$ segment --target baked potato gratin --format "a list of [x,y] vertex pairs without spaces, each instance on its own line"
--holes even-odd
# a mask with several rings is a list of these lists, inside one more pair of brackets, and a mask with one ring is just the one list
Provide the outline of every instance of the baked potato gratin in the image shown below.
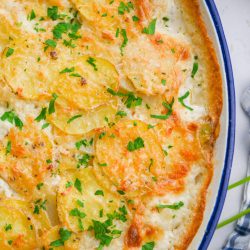
[[206,194],[213,172],[213,148],[219,129],[219,121],[222,105],[222,91],[220,71],[212,44],[209,39],[199,11],[199,3],[194,0],[0,0],[0,218],[0,249],[43,250],[109,249],[114,250],[176,250],[187,249],[201,223],[206,200]]

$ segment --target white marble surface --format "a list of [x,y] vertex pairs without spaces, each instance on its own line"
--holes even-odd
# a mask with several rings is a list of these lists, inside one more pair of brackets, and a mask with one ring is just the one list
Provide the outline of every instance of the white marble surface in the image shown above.
[[[236,139],[233,166],[230,180],[230,184],[243,178],[246,174],[248,151],[250,151],[250,139],[248,135],[249,125],[249,121],[241,109],[239,101],[241,94],[246,87],[250,85],[250,0],[215,0],[223,25],[230,52],[233,66],[235,82],[236,98]],[[238,187],[228,192],[222,214],[220,220],[225,219],[239,212],[242,195],[243,187]],[[211,250],[220,250],[228,236],[233,229],[233,224],[232,224],[216,231],[208,249]]]

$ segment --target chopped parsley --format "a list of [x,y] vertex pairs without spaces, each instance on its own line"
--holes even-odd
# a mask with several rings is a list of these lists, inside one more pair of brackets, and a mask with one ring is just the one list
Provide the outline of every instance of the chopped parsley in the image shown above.
[[128,97],[126,98],[125,98],[124,103],[125,104],[127,108],[131,108],[133,107],[140,106],[142,103],[142,98],[140,97],[136,97],[133,92],[124,93],[117,91],[119,92],[117,92],[110,88],[108,88],[107,91],[112,95],[121,97]]
[[106,135],[106,132],[102,132],[99,136],[98,138],[101,139]]
[[125,195],[125,192],[122,190],[117,190],[117,192],[121,195]]
[[43,107],[40,113],[35,119],[35,121],[40,122],[41,120],[45,120],[46,118],[47,108],[45,107],[44,109]]
[[7,142],[6,151],[6,155],[10,153],[11,151],[11,141],[9,141]]
[[153,242],[148,242],[142,246],[142,250],[153,250],[155,245],[155,242],[151,241]]
[[44,49],[45,52],[49,47],[54,48],[56,48],[57,44],[57,42],[51,39],[47,39],[45,42],[45,46],[46,45]]
[[184,101],[190,94],[190,93],[188,90],[184,95],[178,98],[178,100],[182,106],[183,106],[188,109],[188,110],[193,111],[193,108],[190,107],[184,103]]
[[82,193],[82,186],[81,182],[77,177],[74,183],[74,187],[81,193]]
[[72,186],[74,184],[70,181],[69,181],[65,184],[65,188],[68,188]]
[[163,79],[162,78],[161,83],[164,87],[166,85],[166,81],[167,80]]
[[174,99],[174,97],[170,103],[166,102],[163,102],[162,105],[169,111],[164,115],[151,115],[151,118],[159,119],[161,120],[165,120],[169,118],[172,114],[173,110]]
[[138,22],[139,20],[139,18],[138,17],[134,15],[133,17],[132,15],[132,19],[134,22]]
[[42,125],[42,129],[48,128],[47,127],[51,124],[48,123],[46,123]]
[[192,72],[191,71],[191,76],[193,79],[198,71],[199,67],[199,66],[198,62],[194,62]]
[[82,167],[80,166],[88,167],[90,159],[91,159],[91,156],[89,154],[85,154],[83,155],[82,156],[82,157],[78,159],[77,169],[78,168]]
[[123,2],[120,2],[120,5],[118,7],[118,14],[122,15],[126,14],[124,13],[127,12],[129,13],[131,9],[134,9],[134,6],[132,2],[128,2],[127,4]]
[[39,191],[41,189],[44,184],[45,183],[40,183],[39,184],[38,183],[36,187]]
[[14,49],[9,47],[6,53],[6,57],[10,57],[14,52]]
[[124,52],[124,48],[125,48],[128,42],[127,34],[125,29],[121,29],[120,33],[123,38],[123,41],[121,46],[120,47],[121,54],[123,57]]
[[34,211],[33,212],[34,214],[38,214],[40,213],[40,209],[46,210],[46,204],[47,200],[42,201],[44,200],[41,199],[39,199],[35,201]]
[[77,202],[77,203],[80,207],[84,207],[84,203],[78,199]]
[[137,137],[134,141],[135,142],[129,141],[129,142],[127,146],[128,151],[132,152],[139,149],[144,147],[144,142],[142,138],[141,137]]
[[166,208],[174,210],[178,210],[185,205],[184,204],[181,200],[180,202],[176,203],[175,203],[171,205],[160,204],[156,206],[158,209],[162,209]]
[[94,70],[97,71],[98,70],[96,64],[95,63],[96,61],[97,60],[91,57],[90,56],[87,60],[88,63],[92,66],[93,66]]
[[6,119],[9,123],[13,124],[21,130],[23,126],[23,123],[20,118],[16,115],[14,111],[12,110],[13,111],[8,111],[3,114],[0,118],[2,121],[6,121]]
[[54,241],[50,243],[51,248],[52,247],[56,247],[63,246],[65,241],[67,241],[71,236],[72,232],[68,231],[67,229],[61,228],[59,230],[60,239]]
[[98,166],[105,167],[107,166],[107,163],[98,163]]
[[93,143],[93,138],[91,138],[89,142],[85,139],[79,141],[75,143],[76,148],[79,150],[81,147],[81,146],[88,147],[86,146],[91,146]]
[[156,24],[157,19],[153,19],[149,24],[147,28],[146,26],[142,31],[142,33],[148,34],[151,35],[155,34],[155,30]]
[[32,9],[31,13],[30,13],[27,18],[30,22],[31,21],[36,18],[36,15],[33,9]]
[[81,115],[76,115],[72,117],[67,121],[67,124],[69,124],[75,120],[83,116]]
[[120,112],[119,110],[116,114],[116,116],[120,116],[121,118],[127,116],[127,113],[126,112],[121,110]]
[[70,23],[61,22],[59,23],[54,27],[52,31],[53,33],[54,38],[56,39],[60,39],[62,38],[62,34],[67,33],[69,30],[71,25],[70,24]]
[[68,68],[67,67],[58,73],[62,74],[65,73],[69,73],[74,72],[75,68],[74,67]]
[[86,214],[85,213],[80,211],[78,208],[75,208],[71,210],[69,214],[71,216],[73,216],[81,218],[85,218],[86,216]]
[[54,7],[49,7],[47,10],[47,16],[53,20],[53,21],[59,19],[63,18],[65,16],[63,15],[58,14],[58,7],[56,6],[52,6]]
[[104,196],[104,192],[101,190],[97,190],[95,193],[95,195],[97,195]]
[[55,102],[58,97],[54,92],[52,95],[52,98],[49,104],[48,113],[51,114],[55,112]]
[[8,231],[12,229],[12,225],[11,224],[7,224],[7,226],[6,224],[4,228],[6,232],[7,231]]

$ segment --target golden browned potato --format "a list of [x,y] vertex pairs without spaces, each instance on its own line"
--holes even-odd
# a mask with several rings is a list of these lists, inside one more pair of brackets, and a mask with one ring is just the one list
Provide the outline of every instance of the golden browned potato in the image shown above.
[[[42,182],[46,174],[50,171],[50,167],[47,161],[52,159],[52,145],[49,138],[43,131],[39,129],[28,120],[29,126],[24,126],[22,130],[16,128],[12,128],[7,136],[1,145],[0,150],[0,176],[17,192],[23,195],[30,196],[33,192],[37,184]],[[9,145],[9,152],[6,151],[7,145]]]
[[92,220],[105,221],[107,218],[107,214],[112,214],[116,210],[118,211],[120,203],[119,195],[110,193],[108,189],[103,189],[98,183],[91,167],[79,170],[77,170],[75,166],[75,170],[70,170],[64,173],[59,186],[57,197],[57,206],[58,210],[59,218],[62,224],[67,226],[71,230],[74,232],[80,232],[87,229],[92,224]]

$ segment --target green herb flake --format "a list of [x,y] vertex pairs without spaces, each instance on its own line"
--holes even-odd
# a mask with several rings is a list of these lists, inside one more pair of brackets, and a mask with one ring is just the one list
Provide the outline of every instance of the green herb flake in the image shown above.
[[138,22],[139,20],[139,18],[138,17],[134,15],[133,17],[132,15],[132,19],[134,22]]
[[96,64],[95,63],[96,61],[97,60],[91,57],[90,56],[87,60],[88,63],[92,66],[93,66],[94,70],[97,71],[98,70]]
[[59,23],[54,27],[52,31],[53,33],[54,38],[56,39],[60,39],[62,38],[62,34],[66,33],[68,32],[70,28],[70,24],[69,23],[61,22]]
[[58,73],[62,74],[65,73],[69,73],[74,72],[75,68],[74,67],[68,68],[67,67]]
[[95,193],[95,195],[97,195],[104,196],[104,192],[101,190],[97,190]]
[[77,177],[74,184],[74,186],[81,194],[82,192],[82,186],[81,182]]
[[7,224],[7,226],[6,224],[4,228],[6,232],[12,229],[12,225],[10,224]]
[[65,188],[68,188],[74,185],[73,184],[71,181],[69,181],[65,184]]
[[77,201],[77,205],[83,208],[84,207],[84,203],[80,200],[78,199]]
[[85,213],[80,211],[78,208],[76,208],[72,209],[69,213],[70,216],[73,216],[81,218],[85,218],[86,216],[86,214]]
[[33,9],[32,9],[31,13],[30,13],[27,18],[30,22],[31,21],[36,18],[36,15]]
[[142,138],[141,137],[137,137],[134,141],[135,142],[129,141],[129,142],[127,146],[128,151],[132,152],[139,149],[144,147],[144,142]]
[[72,232],[71,232],[64,228],[60,228],[59,231],[60,239],[54,241],[50,243],[51,248],[52,247],[56,247],[63,246],[65,241],[67,241],[71,236]]
[[56,48],[57,44],[57,42],[51,39],[47,39],[45,42],[46,47],[44,48],[45,52],[49,47],[54,48]]
[[121,29],[120,33],[123,38],[123,41],[121,46],[120,47],[121,54],[123,57],[124,53],[124,49],[126,46],[128,42],[128,39],[127,34],[125,29]]
[[127,116],[127,113],[126,112],[121,110],[122,111],[118,111],[116,114],[116,116],[120,116],[122,118]]
[[10,57],[14,52],[14,49],[9,47],[6,53],[6,57]]
[[117,190],[117,192],[121,195],[125,195],[125,192],[122,190]]
[[9,141],[7,142],[6,151],[6,155],[10,153],[11,151],[11,141]]
[[142,246],[142,250],[153,250],[155,246],[155,242],[151,241],[153,242],[148,242]]
[[41,120],[45,120],[46,118],[47,108],[45,107],[44,109],[43,107],[40,113],[35,119],[35,121],[40,122]]
[[161,83],[164,87],[166,85],[166,81],[167,80],[163,79],[162,78]]
[[198,62],[194,62],[192,72],[191,71],[191,76],[193,79],[198,71],[199,67],[199,66]]
[[21,130],[23,126],[23,123],[20,118],[16,115],[14,111],[8,111],[4,113],[0,118],[2,121],[6,121],[6,119],[9,123],[13,124]]
[[181,200],[180,202],[172,204],[172,205],[159,204],[156,206],[158,209],[162,209],[166,208],[174,210],[178,210],[185,205],[184,204]]
[[44,183],[39,183],[38,185],[37,183],[37,187],[36,185],[37,190],[41,190],[42,186],[44,186]]
[[155,30],[157,19],[153,19],[149,24],[148,27],[145,27],[142,32],[142,33],[150,35],[154,35],[155,34]]
[[52,98],[49,104],[48,113],[51,114],[55,112],[55,102],[58,97],[54,92],[52,95]]
[[98,166],[102,167],[106,167],[107,165],[107,163],[98,163]]
[[72,117],[67,121],[67,124],[69,124],[75,120],[83,116],[81,115],[76,115]]
[[174,97],[170,103],[166,102],[163,102],[162,105],[167,109],[167,113],[164,115],[156,115],[152,114],[150,115],[152,119],[153,118],[162,120],[166,120],[172,115],[174,102],[174,100],[175,102]]
[[48,123],[46,123],[42,125],[42,129],[46,129],[50,124]]
[[184,103],[184,101],[190,94],[190,93],[188,90],[184,95],[178,98],[178,100],[182,106],[183,106],[188,109],[188,110],[193,111],[193,108],[190,107]]

